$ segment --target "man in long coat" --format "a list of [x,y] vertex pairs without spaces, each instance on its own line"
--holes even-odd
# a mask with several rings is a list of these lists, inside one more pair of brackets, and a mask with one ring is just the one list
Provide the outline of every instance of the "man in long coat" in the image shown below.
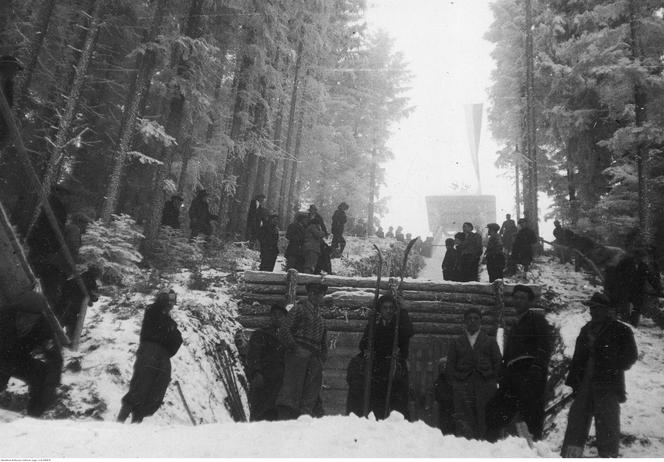
[[447,357],[446,376],[452,379],[454,402],[455,435],[471,439],[484,439],[486,434],[485,412],[487,403],[495,395],[497,387],[497,379],[501,365],[501,355],[495,338],[490,338],[481,329],[481,312],[478,308],[470,307],[464,314],[464,333],[458,336],[450,343]]
[[505,253],[509,256],[511,252],[514,239],[517,232],[517,226],[510,214],[506,214],[506,218],[502,225],[500,229],[500,235]]
[[505,264],[505,258],[498,233],[500,227],[495,223],[491,223],[487,225],[489,236],[485,254],[487,269],[489,276],[489,282],[494,282],[495,280],[503,278],[503,271]]
[[542,313],[531,309],[535,296],[531,288],[524,285],[517,285],[513,290],[512,297],[518,319],[510,331],[505,345],[502,363],[502,376],[499,393],[487,406],[487,439],[491,441],[497,440],[502,430],[518,414],[527,426],[535,441],[540,440],[542,436],[545,413],[545,393],[549,364],[553,348],[553,331]]
[[260,256],[261,262],[259,268],[260,271],[266,271],[273,272],[277,257],[279,253],[278,246],[279,238],[278,219],[278,215],[274,214],[269,217],[267,222],[261,227],[257,237],[260,243]]
[[286,233],[286,237],[289,242],[285,251],[287,269],[295,269],[302,272],[304,264],[304,249],[305,231],[308,219],[306,214],[302,213],[298,213],[295,217],[295,221],[288,226]]
[[566,384],[571,387],[576,395],[568,416],[568,423],[561,453],[563,457],[581,458],[593,417],[595,422],[597,445],[599,458],[619,457],[620,429],[620,404],[626,401],[625,381],[624,372],[636,362],[638,355],[633,333],[627,325],[613,319],[610,299],[603,294],[597,293],[585,304],[590,307],[591,320],[582,328],[576,341],[575,349]]
[[[370,410],[379,419],[387,418],[391,410],[399,411],[408,420],[408,396],[409,388],[407,364],[410,340],[414,333],[412,324],[406,310],[400,309],[399,328],[397,335],[398,356],[396,369],[389,401],[389,409],[385,408],[387,400],[387,392],[396,323],[396,301],[391,295],[384,295],[379,299],[374,333],[373,356],[373,365],[371,385]],[[366,356],[369,348],[369,325],[367,324],[359,346],[361,353]]]

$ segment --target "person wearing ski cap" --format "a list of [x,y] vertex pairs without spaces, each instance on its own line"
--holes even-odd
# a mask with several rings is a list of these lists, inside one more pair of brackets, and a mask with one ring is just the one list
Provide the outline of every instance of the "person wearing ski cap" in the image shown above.
[[327,290],[327,285],[319,283],[306,283],[307,298],[299,301],[291,308],[278,331],[278,335],[285,350],[284,369],[284,377],[276,400],[277,412],[279,420],[294,419],[304,414],[312,416],[321,390],[323,365],[327,356],[327,332],[320,308]]
[[[408,407],[408,372],[406,363],[409,355],[409,342],[414,333],[412,324],[407,311],[403,308],[399,310],[399,327],[397,345],[397,351],[393,351],[394,338],[396,326],[397,303],[391,295],[384,295],[379,298],[374,332],[373,351],[373,364],[371,382],[371,394],[369,408],[374,414],[377,419],[387,418],[390,410],[399,411],[407,420],[409,416]],[[393,382],[389,406],[389,410],[385,409],[392,355],[397,355],[397,366]],[[359,345],[360,352],[366,357],[369,349],[369,325],[367,325]]]
[[118,422],[123,423],[131,412],[132,416],[132,423],[140,423],[145,417],[153,415],[161,405],[171,378],[171,365],[170,358],[176,354],[182,343],[182,336],[170,313],[177,302],[176,292],[172,291],[159,293],[156,297],[155,302],[146,309],[142,324],[140,335],[140,343],[138,349],[129,391],[122,399],[122,406],[117,418]]
[[482,316],[481,310],[476,307],[469,307],[464,314],[464,332],[456,337],[450,342],[447,357],[446,375],[452,382],[454,402],[455,435],[469,439],[484,439],[486,434],[486,424],[485,415],[486,405],[495,394],[497,389],[497,379],[501,365],[501,354],[495,339],[481,330]]
[[277,419],[277,412],[275,406],[276,398],[282,383],[284,371],[284,349],[278,337],[278,330],[288,313],[281,304],[273,304],[270,311],[270,325],[253,332],[249,341],[247,357],[247,376],[250,386],[249,401],[252,421],[258,421],[265,420],[272,421]]
[[29,291],[14,299],[11,304],[0,308],[0,392],[5,391],[9,378],[14,377],[27,383],[28,392],[27,415],[34,417],[41,416],[57,397],[55,391],[60,382],[63,360],[60,347],[54,328],[45,316],[48,306],[44,296],[33,291]]
[[541,312],[530,309],[536,296],[530,287],[523,285],[515,285],[512,294],[512,299],[516,311],[517,319],[506,340],[501,368],[502,372],[499,391],[496,396],[487,406],[487,439],[494,442],[499,438],[503,428],[508,424],[517,413],[527,426],[534,441],[542,439],[545,410],[545,392],[549,363],[553,348],[553,330]]
[[487,225],[489,237],[485,253],[486,264],[489,277],[489,282],[493,283],[495,280],[503,278],[503,269],[505,265],[505,259],[499,235],[500,226],[496,223],[491,223]]
[[595,419],[595,425],[598,454],[600,458],[619,457],[620,429],[620,404],[626,401],[625,379],[624,372],[632,367],[638,358],[638,353],[633,333],[630,327],[614,319],[610,299],[604,294],[597,292],[585,303],[590,309],[591,320],[582,328],[576,341],[575,349],[566,382],[573,390],[575,396],[568,417],[568,423],[561,452],[562,457],[582,458],[584,448],[590,429],[591,421]]

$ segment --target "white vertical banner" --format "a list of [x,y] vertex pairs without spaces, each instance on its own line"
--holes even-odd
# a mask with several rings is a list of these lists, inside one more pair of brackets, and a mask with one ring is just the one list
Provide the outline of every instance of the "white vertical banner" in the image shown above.
[[466,124],[471,158],[477,179],[477,193],[481,194],[482,192],[480,174],[479,157],[478,157],[481,132],[483,109],[483,103],[466,104],[465,106]]

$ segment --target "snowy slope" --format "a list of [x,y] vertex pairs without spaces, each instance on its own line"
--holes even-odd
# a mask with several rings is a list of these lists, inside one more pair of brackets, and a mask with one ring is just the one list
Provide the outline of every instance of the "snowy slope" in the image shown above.
[[[621,430],[622,434],[620,454],[624,457],[664,457],[664,383],[664,375],[662,371],[664,364],[664,332],[649,319],[644,319],[641,326],[634,330],[636,342],[639,349],[639,360],[626,374],[627,402],[621,406]],[[560,329],[560,333],[565,347],[564,353],[569,359],[573,355],[576,338],[582,326],[591,319],[588,310],[581,302],[588,299],[594,292],[603,290],[587,274],[574,272],[573,265],[562,265],[550,258],[539,262],[532,271],[533,276],[538,283],[542,284],[545,296],[553,296],[549,302],[554,311],[547,314],[549,321]],[[554,422],[555,426],[546,439],[555,451],[559,452],[567,424],[568,406],[556,418]],[[590,443],[586,448],[585,456],[597,455],[592,428]],[[572,390],[566,388],[566,393]]]
[[[82,341],[78,352],[65,351],[65,369],[58,392],[58,401],[54,408],[48,411],[45,418],[60,418],[114,420],[120,408],[122,396],[127,392],[132,374],[144,308],[154,300],[154,294],[120,292],[110,297],[102,296],[96,304],[88,309]],[[224,403],[227,393],[220,379],[214,359],[208,352],[213,351],[216,345],[223,342],[231,346],[235,352],[234,335],[240,325],[235,321],[236,307],[223,284],[212,284],[208,292],[186,289],[189,273],[181,273],[162,281],[160,289],[173,288],[178,295],[178,303],[172,314],[183,335],[183,345],[172,359],[172,379],[161,407],[154,416],[146,419],[159,424],[191,424],[174,381],[179,382],[196,421],[207,423],[232,421]],[[23,409],[27,387],[20,382],[11,380],[9,390],[16,399],[16,409]],[[223,279],[223,274],[208,269],[203,275],[210,279]],[[241,368],[236,366],[236,375],[243,375]]]
[[[531,449],[523,439],[510,438],[497,444],[473,441],[441,435],[440,431],[420,423],[409,423],[396,413],[388,421],[378,422],[352,417],[327,417],[320,419],[303,417],[296,421],[273,423],[228,423],[193,427],[180,425],[160,426],[147,423],[140,425],[121,425],[110,423],[61,421],[53,422],[24,419],[2,425],[0,436],[0,458],[34,457],[283,457],[507,457],[546,457],[552,455],[544,442]],[[47,432],[50,436],[37,444],[38,438]]]

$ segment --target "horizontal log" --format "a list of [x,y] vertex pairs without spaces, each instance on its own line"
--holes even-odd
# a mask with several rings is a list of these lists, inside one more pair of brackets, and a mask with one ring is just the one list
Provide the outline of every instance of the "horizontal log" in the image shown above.
[[[446,282],[424,281],[413,279],[405,279],[400,287],[404,290],[446,292],[475,293],[489,295],[493,295],[493,285],[489,283],[467,282]],[[323,282],[330,287],[375,288],[376,282],[376,277],[348,277],[328,275],[324,276],[300,273],[298,277],[298,284],[306,284],[312,282]],[[245,271],[244,276],[245,283],[251,283],[281,285],[286,285],[286,273],[251,271]],[[541,296],[541,286],[533,284],[525,284],[535,292],[536,296]],[[511,294],[516,284],[504,284],[505,294]],[[389,289],[389,280],[383,278],[380,288]]]
[[[285,295],[287,286],[285,285],[265,284],[245,283],[240,286],[241,292],[246,292],[258,294],[268,294]],[[328,287],[327,293],[330,294],[341,292],[358,293],[369,293],[373,294],[375,287],[369,288],[347,287]],[[306,295],[306,289],[305,285],[298,285],[296,294],[302,296]],[[387,290],[383,290],[382,293],[387,293]]]

